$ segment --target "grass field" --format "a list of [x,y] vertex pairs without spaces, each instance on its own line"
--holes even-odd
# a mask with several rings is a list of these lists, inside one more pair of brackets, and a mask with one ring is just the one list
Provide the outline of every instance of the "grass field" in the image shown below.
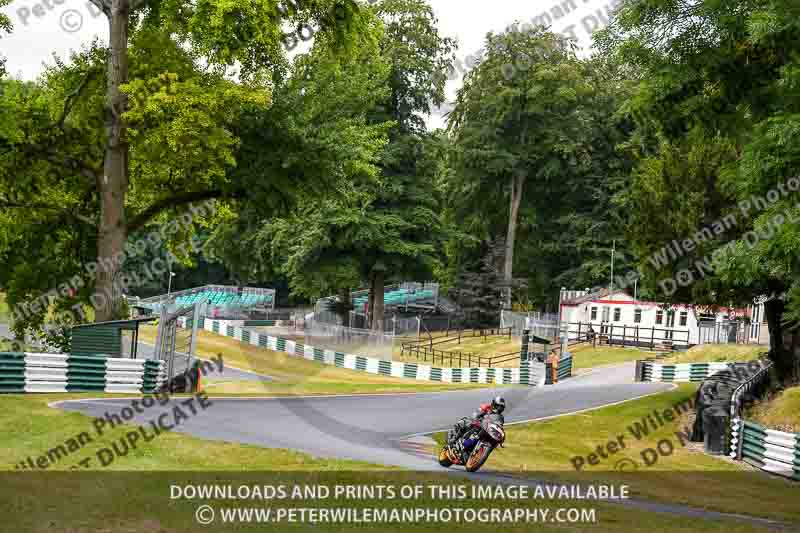
[[[57,474],[86,458],[93,459],[98,451],[120,440],[127,428],[118,427],[96,436],[92,442],[50,466],[45,477],[34,473],[7,478],[0,491],[0,501],[13,502],[13,509],[4,515],[4,529],[21,532],[70,531],[111,531],[127,533],[198,531],[193,515],[200,501],[170,499],[170,485],[190,483],[245,483],[250,485],[293,484],[428,484],[469,483],[469,480],[408,473],[395,469],[353,461],[315,458],[303,453],[222,442],[207,441],[167,431],[104,467],[92,459],[88,470]],[[754,533],[767,530],[739,522],[717,522],[650,512],[592,501],[504,500],[433,498],[425,496],[413,502],[413,507],[514,508],[547,508],[574,507],[596,509],[596,524],[503,524],[503,530],[518,533],[530,531],[563,531],[609,533],[617,531],[683,533],[695,532]],[[4,471],[30,456],[36,457],[81,432],[94,432],[91,419],[81,414],[66,412],[48,407],[48,403],[83,396],[74,394],[48,394],[44,395],[5,395],[0,398],[0,426],[15,429],[0,434],[0,462]],[[534,433],[525,426],[510,427],[509,447],[492,456],[491,461],[530,458],[534,450],[522,451],[523,446],[534,444]],[[598,430],[607,416],[598,411],[557,420],[572,434],[559,436],[567,441],[585,433],[586,423]],[[353,507],[404,508],[412,501],[370,498],[346,502]],[[285,505],[282,501],[248,500],[240,501],[205,499],[201,503],[232,507],[264,507]],[[485,531],[486,524],[442,524],[424,522],[414,526],[414,530],[437,531],[457,525],[462,531]],[[350,527],[306,524],[280,524],[280,531],[343,531]],[[359,531],[408,532],[409,524],[359,524]],[[303,501],[303,506],[341,507],[342,501]],[[235,530],[263,530],[263,523],[236,524]],[[231,525],[217,523],[201,528],[207,531],[231,531]],[[543,430],[545,440],[553,438],[553,428]],[[558,464],[550,451],[547,465]],[[94,472],[113,472],[117,475],[90,475]],[[771,499],[762,497],[761,501],[770,509]],[[792,506],[786,506],[785,514],[791,513]],[[300,502],[287,502],[292,507]]]
[[[670,364],[700,362],[735,362],[748,361],[756,358],[761,354],[767,351],[767,347],[760,345],[718,345],[708,344],[693,347],[683,352],[674,352],[671,356],[658,360],[663,364]],[[590,368],[598,366],[628,362],[654,357],[653,352],[630,347],[618,347],[600,346],[593,348],[589,345],[579,345],[572,348],[574,369]]]
[[707,344],[694,347],[685,352],[678,352],[663,361],[673,363],[716,362],[738,362],[749,361],[757,358],[768,351],[768,346],[750,344],[746,345],[738,345],[734,344],[726,345]]
[[770,428],[793,433],[800,433],[800,386],[796,386],[783,391],[767,402],[760,403],[752,408],[745,418],[749,419],[762,424]]
[[[211,356],[223,349],[232,366],[272,375],[271,363],[276,362],[279,368],[274,369],[281,381],[296,381],[298,375],[306,375],[316,367],[315,363],[301,360],[297,362],[298,368],[285,368],[295,366],[296,359],[284,354],[275,354],[267,361],[255,354],[266,350],[241,344],[236,340],[201,331],[201,346],[199,356]],[[660,359],[662,363],[745,361],[753,359],[765,351],[766,347],[758,345],[701,345],[684,352],[676,352],[671,357]],[[574,371],[608,365],[629,362],[654,357],[654,353],[636,348],[600,346],[594,348],[587,344],[572,347]],[[484,358],[519,351],[519,338],[503,336],[487,337],[462,337],[460,345],[456,339],[433,346],[437,350],[470,352]],[[402,355],[399,343],[393,348],[393,360],[398,361],[450,366],[452,362],[446,356],[443,362],[439,353],[433,362],[430,356],[423,358],[408,354]],[[147,342],[153,342],[155,335],[155,326],[144,326],[140,337]],[[499,367],[517,367],[519,363],[518,357],[491,365]],[[464,358],[460,361],[456,358],[453,366],[478,366],[476,362]],[[354,345],[349,352],[345,346],[336,348],[347,352],[370,356]],[[286,339],[303,341],[304,337],[300,335],[282,335]],[[344,385],[335,392],[358,392]],[[338,375],[341,369],[328,369]],[[289,375],[285,379],[280,375],[287,371]],[[385,382],[389,391],[393,389]],[[247,389],[252,389],[254,385],[248,385]],[[442,387],[437,385],[425,385],[435,387]],[[386,378],[376,377],[381,380]]]
[[[0,427],[14,429],[0,434],[0,470],[13,470],[16,464],[30,456],[34,459],[82,432],[88,432],[94,439],[75,453],[68,454],[48,467],[48,471],[68,470],[85,458],[92,459],[89,470],[135,470],[139,471],[178,470],[233,470],[237,471],[258,470],[324,471],[346,469],[354,470],[377,469],[381,467],[353,461],[322,459],[316,459],[304,454],[288,450],[267,449],[241,444],[207,441],[173,432],[164,432],[156,438],[117,458],[108,467],[102,467],[95,458],[98,450],[120,440],[131,426],[119,426],[105,431],[98,437],[92,425],[92,419],[79,413],[68,412],[48,407],[49,403],[62,400],[86,398],[87,394],[13,394],[0,396]],[[115,397],[99,393],[91,397]]]
[[647,352],[634,348],[601,347],[593,348],[589,345],[578,345],[569,349],[573,356],[573,370],[577,370],[606,365],[622,363],[642,359],[647,357]]
[[[663,502],[674,502],[731,513],[745,512],[752,515],[800,522],[800,506],[796,506],[798,486],[782,479],[743,469],[742,464],[703,454],[701,444],[690,443],[676,433],[691,425],[685,410],[693,396],[697,386],[688,384],[669,392],[589,412],[533,423],[507,426],[507,445],[493,454],[487,464],[489,469],[498,470],[516,475],[571,481],[601,480],[613,483],[628,483],[636,497]],[[635,423],[656,412],[672,412],[674,420],[663,424],[637,439]],[[660,441],[669,441],[673,451],[660,455],[651,467],[645,463],[653,461],[653,454],[646,449],[656,450]],[[589,454],[597,452],[598,446],[602,447],[607,459],[597,455],[597,465],[590,464]],[[607,444],[612,441],[618,443],[616,453],[610,453]],[[574,467],[580,456],[584,462],[580,472]],[[442,443],[443,435],[437,434],[436,439]],[[662,443],[662,450],[668,451],[669,447]],[[619,446],[621,434],[624,448]],[[745,502],[758,503],[745,506]]]
[[[234,381],[209,385],[207,390],[211,393],[250,394],[322,394],[405,392],[429,392],[445,390],[492,387],[486,384],[456,384],[425,382],[373,374],[340,368],[307,360],[303,358],[246,344],[234,339],[199,329],[196,356],[211,359],[221,354],[226,365],[244,370],[248,370],[275,378],[275,382],[250,382]],[[140,328],[140,340],[153,344],[157,330],[153,325]]]
[[[433,346],[435,350],[440,351],[469,353],[482,358],[484,362],[483,366],[488,366],[485,360],[492,357],[521,351],[521,340],[517,337],[505,336],[469,337],[462,337],[460,341],[456,338]],[[401,353],[401,345],[394,346],[393,357],[396,361],[430,363],[430,355],[427,362],[424,358],[419,358],[413,355]],[[493,362],[491,366],[500,367],[519,367],[519,359],[515,358],[510,360],[497,363]],[[454,366],[479,366],[474,359],[470,360],[464,355],[460,364],[457,356]],[[449,358],[445,356],[445,363],[440,362],[441,355],[437,353],[435,364],[451,365]]]

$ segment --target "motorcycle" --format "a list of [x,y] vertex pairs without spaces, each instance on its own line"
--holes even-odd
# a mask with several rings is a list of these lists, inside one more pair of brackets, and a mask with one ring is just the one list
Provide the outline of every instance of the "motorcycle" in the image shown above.
[[438,460],[440,465],[446,468],[455,465],[463,465],[468,472],[476,472],[481,468],[495,448],[503,446],[506,436],[500,417],[494,414],[489,414],[479,423],[474,424],[457,440],[451,444],[446,444],[439,453]]

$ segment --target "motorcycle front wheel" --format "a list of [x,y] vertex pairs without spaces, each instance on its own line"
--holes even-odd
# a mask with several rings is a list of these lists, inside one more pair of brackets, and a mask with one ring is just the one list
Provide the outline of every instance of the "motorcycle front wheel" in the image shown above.
[[485,442],[480,442],[475,448],[470,455],[465,466],[466,470],[469,472],[476,472],[481,468],[488,458],[493,448],[492,446]]
[[449,457],[448,451],[446,446],[441,449],[439,453],[438,460],[439,464],[444,467],[447,468],[451,466],[452,462]]

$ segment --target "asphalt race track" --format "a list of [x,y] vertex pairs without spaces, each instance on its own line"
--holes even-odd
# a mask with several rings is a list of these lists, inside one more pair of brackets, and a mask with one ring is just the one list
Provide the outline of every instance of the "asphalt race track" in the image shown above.
[[[634,369],[632,363],[599,369],[583,376],[572,378],[553,386],[471,390],[435,393],[275,398],[212,398],[212,406],[180,424],[175,430],[205,439],[240,442],[268,447],[296,449],[316,456],[352,459],[422,470],[440,468],[432,456],[414,453],[411,436],[449,428],[461,417],[470,415],[478,406],[500,391],[507,399],[506,423],[526,421],[594,408],[670,389],[672,385],[660,383],[633,383]],[[122,399],[89,399],[60,402],[55,406],[80,413],[100,418],[107,412],[117,412],[131,401]],[[132,420],[143,425],[182,400],[173,400],[168,405],[152,407]]]
[[[507,398],[506,424],[540,419],[599,407],[669,390],[674,386],[667,383],[633,383],[634,363],[598,368],[589,373],[552,386],[443,392],[436,393],[277,398],[211,398],[212,404],[173,430],[205,439],[239,442],[268,447],[296,449],[319,457],[344,458],[397,466],[420,471],[446,472],[490,483],[541,485],[552,484],[534,479],[523,479],[488,470],[470,474],[457,467],[444,470],[429,451],[424,451],[425,434],[448,428],[461,417],[469,414],[500,391]],[[644,511],[666,513],[707,520],[730,520],[750,523],[779,531],[795,530],[794,525],[763,518],[718,512],[681,505],[631,499],[618,502]],[[127,399],[92,399],[57,402],[52,406],[101,418],[106,412],[117,413],[132,401]],[[185,400],[178,399],[150,409],[132,419],[133,423],[146,424]]]

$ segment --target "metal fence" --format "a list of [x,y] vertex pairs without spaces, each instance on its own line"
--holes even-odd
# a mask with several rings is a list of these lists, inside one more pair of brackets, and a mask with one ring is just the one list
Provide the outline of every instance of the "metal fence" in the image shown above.
[[[451,316],[430,315],[404,316],[396,314],[392,314],[383,318],[382,332],[389,335],[408,337],[417,337],[432,332],[446,331],[456,326]],[[313,314],[313,321],[358,329],[372,329],[367,327],[368,318],[365,314],[351,311],[344,322],[341,316],[329,310],[317,309]]]
[[511,327],[513,336],[521,336],[523,330],[527,329],[531,330],[531,334],[541,337],[554,339],[558,337],[558,315],[549,313],[536,312],[522,313],[505,310],[501,310],[500,325],[501,329]]
[[382,360],[392,361],[396,340],[395,336],[366,329],[354,328],[323,322],[315,319],[305,321],[303,333],[305,344],[344,353],[349,353],[378,358]]
[[746,334],[747,329],[743,327],[743,323],[736,321],[724,321],[718,322],[715,320],[700,320],[698,323],[698,344],[734,344],[738,342],[745,342],[748,340]]

